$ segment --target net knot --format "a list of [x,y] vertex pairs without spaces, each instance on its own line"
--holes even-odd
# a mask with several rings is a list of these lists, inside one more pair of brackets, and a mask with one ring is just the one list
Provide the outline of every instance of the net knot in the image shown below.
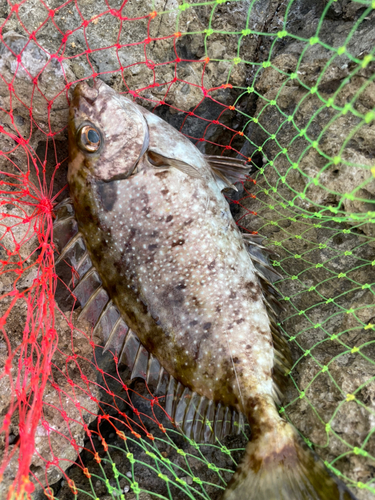
[[48,16],[51,18],[53,18],[55,15],[55,10],[51,9],[50,8]]
[[44,419],[41,423],[45,430],[48,432],[50,431],[50,427],[47,421],[45,420]]
[[11,421],[11,414],[7,413],[4,418],[3,421],[3,430],[5,431],[9,428]]
[[116,430],[116,434],[120,437],[119,438],[125,441],[127,440],[127,439],[123,431],[120,431]]
[[69,421],[69,419],[66,412],[63,410],[61,410],[60,413],[64,421]]
[[181,32],[177,32],[173,34],[175,35],[174,36],[177,38],[181,37],[182,36]]
[[78,494],[77,493],[77,489],[73,480],[69,478],[67,478],[67,482],[69,487],[74,495]]
[[28,494],[30,494],[34,492],[35,488],[34,484],[26,477],[23,478],[24,483],[23,485],[24,491]]
[[91,478],[91,474],[89,473],[87,468],[84,468],[83,470],[83,474],[89,479]]
[[46,197],[43,197],[38,204],[37,208],[38,208],[39,211],[45,214],[51,214],[53,210],[53,205],[50,199]]
[[97,451],[94,455],[94,459],[98,464],[101,463],[101,457],[100,459],[99,455]]
[[84,20],[82,24],[82,25],[85,29],[90,23],[90,21],[86,20]]
[[47,467],[52,466],[50,465],[54,466],[58,466],[59,464],[59,459],[56,457],[54,457],[52,461],[47,462]]
[[132,484],[131,482],[131,487],[135,494],[137,494],[141,493],[141,491],[139,487],[137,482],[133,482]]
[[18,13],[19,7],[19,5],[18,4],[14,4],[13,6],[12,4],[11,11],[11,12],[15,12]]
[[154,11],[149,14],[150,19],[153,19],[157,16],[157,12],[155,11]]
[[161,473],[160,474],[159,472],[158,477],[162,479],[166,482],[170,481],[169,480],[169,478],[165,475]]
[[[10,375],[12,366],[12,362],[11,358],[8,358],[6,361],[4,368],[4,371],[6,375]],[[3,326],[5,325],[5,321],[4,318],[1,318],[0,321],[2,321],[3,322],[1,326]]]
[[54,500],[54,494],[53,490],[49,487],[47,487],[44,491],[44,495],[46,496],[48,500]]

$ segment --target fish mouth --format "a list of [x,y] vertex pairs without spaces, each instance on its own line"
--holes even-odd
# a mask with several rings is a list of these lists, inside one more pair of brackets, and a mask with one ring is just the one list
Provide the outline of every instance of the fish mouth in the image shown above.
[[75,99],[80,99],[82,98],[86,100],[88,104],[93,105],[99,94],[99,90],[100,86],[96,85],[96,81],[93,87],[90,87],[86,81],[85,82],[81,82],[78,84],[76,86],[73,94]]

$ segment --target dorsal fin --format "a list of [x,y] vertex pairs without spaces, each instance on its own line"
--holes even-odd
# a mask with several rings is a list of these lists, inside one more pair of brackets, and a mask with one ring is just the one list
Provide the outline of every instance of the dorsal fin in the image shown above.
[[289,346],[278,325],[277,320],[283,309],[282,305],[279,301],[280,295],[274,288],[273,283],[282,277],[270,264],[269,255],[275,253],[261,245],[263,239],[258,235],[243,233],[243,238],[247,246],[250,257],[254,265],[257,276],[263,292],[263,300],[267,310],[270,321],[270,326],[273,340],[274,354],[273,381],[273,397],[276,403],[280,404],[286,385],[287,380],[286,378],[292,366],[292,359]]
[[246,165],[246,160],[235,158],[221,156],[205,155],[205,159],[213,172],[220,188],[223,190],[228,188],[236,190],[235,183],[245,181],[252,167],[250,165]]

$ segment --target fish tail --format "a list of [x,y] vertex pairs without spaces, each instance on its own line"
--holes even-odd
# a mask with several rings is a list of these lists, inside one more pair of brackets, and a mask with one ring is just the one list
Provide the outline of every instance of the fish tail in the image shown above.
[[248,443],[244,458],[228,485],[222,500],[356,500],[355,496],[348,490],[344,484],[331,474],[320,459],[303,443],[293,426],[280,419],[277,424],[265,429],[257,435]]

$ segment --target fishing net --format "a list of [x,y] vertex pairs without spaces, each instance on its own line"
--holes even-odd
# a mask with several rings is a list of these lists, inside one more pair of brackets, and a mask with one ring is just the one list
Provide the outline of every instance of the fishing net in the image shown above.
[[100,78],[172,124],[193,141],[203,153],[246,158],[252,167],[251,176],[228,202],[240,228],[266,237],[264,244],[277,252],[273,265],[283,276],[276,284],[285,307],[279,324],[291,346],[294,362],[280,413],[294,424],[306,442],[361,500],[374,498],[375,442],[374,284],[375,280],[375,181],[375,3],[370,1],[326,0],[245,0],[186,2],[182,0],[77,1],[29,0],[0,3],[0,374],[0,498],[97,499],[218,499],[242,456],[250,432],[247,425],[234,436],[204,444],[183,437],[166,416],[162,399],[154,396],[142,379],[130,380],[130,371],[112,351],[103,353],[103,341],[79,318],[80,308],[72,293],[62,287],[55,263],[58,256],[53,237],[55,205],[66,197],[68,104],[75,82]]

